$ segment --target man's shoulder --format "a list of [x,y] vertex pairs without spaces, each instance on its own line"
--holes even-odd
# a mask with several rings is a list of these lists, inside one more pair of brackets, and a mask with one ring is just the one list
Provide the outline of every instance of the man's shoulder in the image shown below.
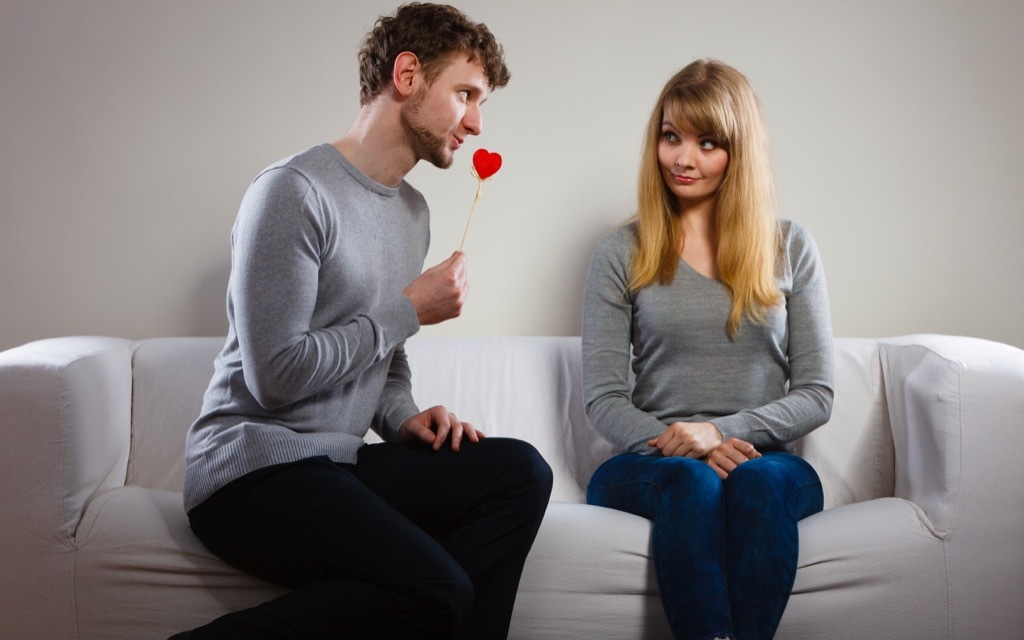
[[318,176],[324,172],[324,152],[317,146],[280,159],[264,167],[253,179],[253,186],[268,185],[280,186],[282,182],[301,184],[307,188],[319,182]]
[[288,188],[306,193],[313,192],[329,199],[338,198],[346,199],[354,192],[370,193],[377,197],[381,197],[417,211],[427,209],[426,200],[422,193],[404,179],[396,188],[377,183],[357,169],[331,144],[323,143],[279,160],[269,165],[260,172],[254,180],[254,184],[262,184],[264,188],[275,189]]
[[337,160],[331,152],[334,149],[327,144],[320,144],[283,158],[271,164],[264,169],[263,173],[281,169],[289,170],[303,176],[310,181],[315,181],[321,176],[328,174],[331,168],[337,169]]

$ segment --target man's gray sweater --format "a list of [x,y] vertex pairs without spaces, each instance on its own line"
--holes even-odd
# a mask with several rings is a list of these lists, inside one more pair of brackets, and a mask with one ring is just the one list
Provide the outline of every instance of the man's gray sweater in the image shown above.
[[404,181],[398,188],[383,187],[357,170],[332,146],[325,143],[268,167],[252,182],[243,199],[232,233],[232,265],[227,297],[228,335],[205,396],[201,413],[186,435],[185,509],[190,510],[227,483],[256,469],[325,454],[337,462],[352,463],[371,425],[386,440],[395,440],[401,423],[419,411],[411,398],[409,369],[403,347],[405,340],[419,330],[417,313],[402,290],[421,273],[429,242],[429,211],[421,194]]

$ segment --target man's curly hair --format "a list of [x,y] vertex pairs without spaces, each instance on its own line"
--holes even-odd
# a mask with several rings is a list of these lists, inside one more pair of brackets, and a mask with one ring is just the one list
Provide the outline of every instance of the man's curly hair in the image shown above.
[[492,90],[506,85],[511,77],[503,58],[503,50],[485,24],[472,22],[468,17],[456,8],[446,5],[414,2],[400,6],[393,16],[380,17],[371,32],[366,35],[359,53],[360,79],[360,104],[365,106],[374,100],[390,82],[396,58],[403,52],[410,52],[416,55],[422,65],[427,82],[432,83],[448,63],[450,55],[457,53],[465,54],[468,60],[480,63]]

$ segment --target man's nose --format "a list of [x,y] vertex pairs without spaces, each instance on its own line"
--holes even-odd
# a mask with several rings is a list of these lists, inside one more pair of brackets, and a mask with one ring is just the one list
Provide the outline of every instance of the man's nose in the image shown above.
[[463,126],[471,135],[478,135],[482,132],[483,122],[482,113],[478,104],[470,104],[463,119]]

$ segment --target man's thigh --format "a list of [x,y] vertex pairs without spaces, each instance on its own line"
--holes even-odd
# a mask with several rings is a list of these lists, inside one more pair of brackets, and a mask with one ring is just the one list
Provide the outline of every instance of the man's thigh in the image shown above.
[[[357,478],[401,513],[434,536],[441,537],[463,522],[468,511],[475,509],[484,501],[496,496],[515,492],[518,486],[529,485],[535,474],[550,476],[550,469],[532,446],[519,440],[493,437],[474,443],[464,440],[459,451],[452,451],[447,444],[436,452],[428,445],[396,443],[380,443],[361,447],[355,473]],[[550,478],[546,478],[538,484],[550,483]]]
[[190,513],[192,528],[212,552],[241,570],[276,584],[293,587],[329,577],[351,577],[382,585],[437,580],[460,570],[444,549],[431,537],[355,477],[352,465],[340,465],[323,456],[260,470],[231,483]]

